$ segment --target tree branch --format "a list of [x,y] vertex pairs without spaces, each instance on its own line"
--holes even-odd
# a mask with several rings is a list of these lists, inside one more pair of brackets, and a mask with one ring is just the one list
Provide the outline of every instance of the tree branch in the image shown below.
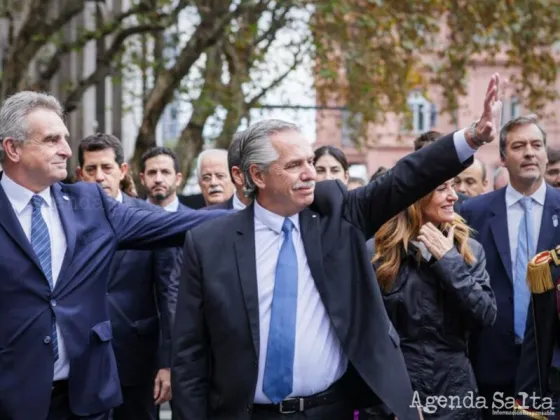
[[78,82],[76,87],[68,94],[64,102],[64,108],[67,113],[74,111],[77,107],[85,91],[91,86],[98,83],[106,77],[110,76],[114,72],[113,63],[114,57],[118,54],[125,40],[132,35],[166,29],[161,24],[147,24],[126,28],[117,33],[110,47],[107,51],[102,60],[98,62],[95,71],[87,77]]
[[[148,6],[146,2],[142,2],[135,5],[131,8],[119,14],[100,28],[83,32],[77,40],[65,43],[59,46],[55,53],[52,55],[50,60],[44,71],[41,72],[37,80],[32,87],[33,90],[46,90],[52,78],[59,71],[63,56],[76,49],[80,49],[84,47],[91,41],[104,38],[117,30],[124,20],[131,16],[144,12]],[[171,14],[167,15],[165,14],[157,15],[154,20],[163,22],[167,18],[175,15],[175,11]]]

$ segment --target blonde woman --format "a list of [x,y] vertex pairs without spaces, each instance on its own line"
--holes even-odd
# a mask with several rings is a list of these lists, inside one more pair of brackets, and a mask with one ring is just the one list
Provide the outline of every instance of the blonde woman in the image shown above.
[[[449,181],[383,225],[375,236],[375,252],[373,260],[388,314],[401,339],[401,346],[416,398],[415,403],[423,405],[424,418],[473,420],[481,417],[477,408],[468,408],[469,401],[468,396],[472,394],[472,401],[476,402],[477,388],[472,368],[467,355],[468,338],[471,332],[493,324],[497,312],[495,299],[489,283],[489,277],[485,269],[485,256],[481,245],[470,237],[470,230],[459,215],[454,213],[453,206],[457,198],[452,181]],[[440,396],[447,398],[447,407],[431,398]]]

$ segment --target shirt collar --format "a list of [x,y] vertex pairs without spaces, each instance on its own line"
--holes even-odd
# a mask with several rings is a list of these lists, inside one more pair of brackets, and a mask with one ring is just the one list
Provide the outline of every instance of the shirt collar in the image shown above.
[[[275,232],[279,234],[282,232],[282,228],[284,221],[286,217],[276,214],[262,207],[255,199],[254,204],[254,214],[256,219],[264,225]],[[299,213],[289,217],[293,224],[295,229],[299,231]]]
[[123,195],[121,191],[119,189],[117,197],[115,198],[118,202],[123,203]]
[[238,210],[242,210],[246,208],[246,206],[238,197],[236,191],[233,195],[233,209]]
[[[505,196],[506,202],[506,206],[510,207],[514,205],[525,196],[521,193],[516,190],[509,183],[506,188]],[[546,195],[546,183],[543,178],[540,186],[530,197],[536,202],[542,206],[544,206],[545,199]]]
[[165,205],[164,210],[171,212],[176,212],[178,209],[179,205],[179,201],[177,196],[175,196],[175,199],[170,203],[166,206]]
[[[19,215],[25,209],[27,205],[30,205],[31,198],[35,195],[35,193],[28,189],[20,185],[8,177],[4,171],[0,182],[15,211]],[[50,187],[36,194],[40,196],[41,196],[48,207],[52,207],[53,201],[51,196]]]

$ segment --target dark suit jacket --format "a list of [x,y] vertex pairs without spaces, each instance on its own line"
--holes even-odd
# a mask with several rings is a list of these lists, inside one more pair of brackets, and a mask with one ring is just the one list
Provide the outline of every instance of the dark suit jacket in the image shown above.
[[[550,387],[549,378],[555,345],[560,342],[560,268],[553,260],[546,264],[550,270],[554,288],[545,292],[532,294],[527,319],[527,324],[516,381],[516,394],[525,393],[539,397],[538,399],[528,399],[523,402],[533,413],[545,411],[546,401],[541,398],[550,396],[553,391]],[[521,419],[539,418],[535,416],[515,416]],[[555,411],[556,417],[560,411],[560,407],[556,406]]]
[[463,202],[470,198],[470,197],[466,195],[461,193],[457,193],[458,198],[456,202],[454,204],[454,210],[456,213],[460,213],[461,205],[462,207]]
[[79,182],[71,185],[58,183],[51,187],[66,237],[67,249],[55,288],[51,291],[37,258],[4,191],[0,186],[0,418],[15,420],[45,419],[49,410],[53,377],[53,353],[47,337],[51,336],[53,312],[63,336],[70,365],[68,384],[70,406],[74,414],[83,416],[106,411],[122,403],[119,379],[112,344],[112,332],[108,308],[107,290],[111,264],[116,249],[149,249],[160,246],[179,246],[183,243],[185,231],[200,223],[224,215],[224,211],[188,212],[169,213],[128,207],[109,197],[95,184]]
[[180,203],[192,209],[197,210],[205,207],[206,205],[203,195],[200,193],[196,194],[186,195],[178,195],[178,200],[179,198]]
[[216,204],[212,205],[206,207],[206,209],[218,209],[229,210],[233,209],[233,196],[227,200],[221,203]]
[[[351,367],[348,372],[357,371],[354,386],[345,388],[355,396],[367,390],[370,397],[364,404],[375,403],[372,391],[402,420],[419,418],[415,407],[411,409],[412,391],[403,357],[399,347],[399,337],[389,321],[365,245],[365,238],[370,237],[387,220],[466,168],[458,161],[451,134],[440,141],[404,158],[385,176],[372,184],[348,192],[341,182],[327,181],[317,183],[314,204],[300,213],[300,225],[308,263],[314,280]],[[259,325],[259,308],[255,258],[254,221],[253,204],[246,209],[189,232],[185,246],[185,267],[180,286],[173,344],[172,384],[174,395],[174,418],[178,420],[199,419],[250,419],[258,371]]]
[[[514,322],[514,300],[513,275],[509,242],[505,196],[506,187],[498,190],[472,198],[464,202],[461,207],[461,215],[465,218],[468,225],[475,230],[473,237],[483,245],[487,260],[486,269],[490,276],[491,285],[497,301],[498,312],[495,324],[472,336],[469,353],[478,382],[487,385],[500,385],[512,383],[515,379],[520,355],[520,346],[515,345]],[[560,192],[552,187],[547,186],[540,233],[538,241],[537,252],[552,248],[560,242],[560,227],[553,226],[552,216],[560,217]]]
[[194,210],[185,205],[180,202],[179,203],[177,211]]
[[[157,370],[171,367],[171,323],[173,307],[178,289],[178,276],[174,266],[177,252],[175,247],[150,250],[124,250],[116,252],[110,270],[108,289],[109,315],[113,332],[113,346],[115,353],[121,386],[134,386],[152,383]],[[123,193],[123,203],[131,207],[136,207],[156,211],[164,211],[159,207],[153,206],[145,201],[132,198]]]

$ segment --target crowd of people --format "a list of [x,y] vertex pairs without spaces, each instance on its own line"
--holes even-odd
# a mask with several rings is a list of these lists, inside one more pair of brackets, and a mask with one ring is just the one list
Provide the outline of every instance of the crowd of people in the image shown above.
[[[1,172],[0,183],[0,420],[155,420],[162,402],[170,402],[174,419],[336,420],[353,419],[485,419],[509,417],[554,418],[560,393],[560,350],[555,349],[560,321],[559,253],[554,250],[560,242],[560,153],[547,147],[546,134],[534,117],[520,117],[498,127],[501,111],[499,75],[492,76],[481,104],[480,118],[468,127],[448,134],[430,131],[416,138],[414,151],[390,168],[380,167],[367,181],[349,176],[349,163],[340,149],[328,145],[314,149],[295,124],[279,120],[262,120],[235,134],[228,150],[209,149],[198,155],[196,171],[205,206],[197,211],[181,203],[178,189],[184,181],[174,152],[164,147],[151,148],[142,156],[139,171],[142,190],[137,191],[118,137],[100,132],[80,141],[74,182],[68,182],[67,162],[72,153],[60,103],[51,95],[25,91],[8,98],[0,109]],[[485,165],[474,157],[476,150],[497,140],[502,166],[489,177]]]

